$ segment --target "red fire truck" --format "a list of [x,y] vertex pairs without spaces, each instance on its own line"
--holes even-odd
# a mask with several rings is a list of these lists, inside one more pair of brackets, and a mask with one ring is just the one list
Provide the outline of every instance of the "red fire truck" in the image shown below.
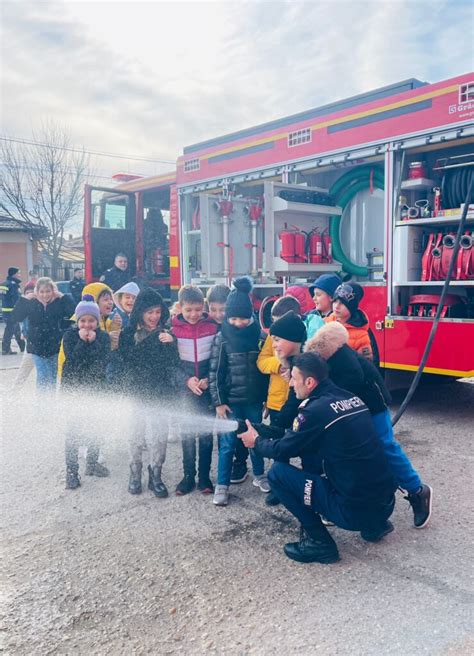
[[[181,284],[193,282],[204,288],[242,274],[253,275],[256,301],[282,293],[287,284],[305,284],[323,272],[335,271],[359,281],[366,289],[362,307],[368,315],[378,343],[383,368],[414,372],[418,367],[436,311],[469,183],[474,174],[474,73],[431,84],[412,79],[325,106],[185,147],[173,174],[131,181],[110,189],[86,187],[84,228],[87,279],[93,279],[112,264],[115,252],[126,251],[138,279],[157,286],[172,300]],[[474,376],[474,198],[470,198],[465,231],[436,336],[425,371],[459,377]],[[159,243],[147,244],[147,225],[159,211],[170,233]]]

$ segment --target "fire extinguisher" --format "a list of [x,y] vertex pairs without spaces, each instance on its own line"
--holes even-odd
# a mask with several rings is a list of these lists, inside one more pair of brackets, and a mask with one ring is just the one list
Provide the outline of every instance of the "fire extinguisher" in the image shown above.
[[302,231],[295,232],[295,263],[303,263],[307,262],[307,252],[306,248],[307,242],[307,234]]
[[332,263],[333,260],[332,255],[332,244],[330,235],[328,229],[325,229],[322,234],[322,263]]
[[323,239],[319,231],[319,228],[315,228],[310,234],[309,239],[309,259],[310,263],[314,264],[318,264],[322,263],[323,251]]
[[280,257],[284,260],[290,263],[303,263],[307,262],[307,252],[306,248],[307,244],[307,234],[295,226],[288,228],[285,223],[285,229],[279,234],[280,244]]
[[287,262],[291,263],[295,263],[295,232],[287,229],[285,224],[285,229],[281,232],[279,236],[280,242],[280,257]]
[[164,261],[164,257],[161,249],[155,249],[151,254],[152,269],[154,274],[161,274],[165,273]]

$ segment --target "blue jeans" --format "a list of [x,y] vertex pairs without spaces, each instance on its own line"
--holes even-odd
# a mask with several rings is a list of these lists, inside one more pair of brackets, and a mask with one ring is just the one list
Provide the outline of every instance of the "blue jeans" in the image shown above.
[[[230,486],[233,459],[237,444],[238,438],[236,432],[221,434],[219,441],[218,466],[218,485]],[[232,419],[247,419],[253,423],[257,423],[261,422],[262,414],[262,408],[261,404],[245,404],[232,406],[232,413],[229,418]],[[250,456],[252,464],[252,468],[254,476],[260,476],[264,474],[264,461],[263,457],[256,454],[254,449],[250,449]]]
[[268,473],[268,478],[272,491],[289,511],[298,519],[303,526],[312,526],[318,523],[319,519],[316,515],[322,515],[341,528],[352,531],[359,531],[376,527],[384,523],[392,513],[395,505],[395,498],[392,494],[386,499],[381,499],[377,506],[369,507],[358,507],[352,506],[338,494],[327,478],[301,470],[289,464],[275,461]]
[[390,412],[387,410],[372,416],[372,419],[376,429],[377,434],[383,444],[385,453],[391,470],[394,476],[398,486],[409,493],[415,493],[422,485],[421,479],[403,450],[401,446],[395,439],[391,422]]
[[58,354],[47,357],[43,357],[33,353],[33,359],[37,374],[36,385],[37,389],[43,391],[50,389],[54,390],[56,385],[58,361]]

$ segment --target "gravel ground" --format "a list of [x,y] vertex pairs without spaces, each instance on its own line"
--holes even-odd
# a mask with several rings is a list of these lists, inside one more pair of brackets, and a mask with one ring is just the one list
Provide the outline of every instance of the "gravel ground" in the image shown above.
[[[364,544],[359,535],[332,528],[343,559],[333,566],[301,565],[287,560],[282,551],[283,544],[297,536],[297,525],[283,509],[267,509],[263,495],[248,481],[232,488],[232,503],[226,508],[214,508],[211,498],[194,493],[184,498],[155,499],[147,490],[139,498],[127,494],[128,465],[125,440],[114,439],[103,449],[112,473],[110,479],[84,479],[78,491],[64,490],[63,441],[49,428],[52,411],[37,413],[29,390],[16,396],[14,406],[6,407],[11,398],[3,391],[1,482],[2,562],[2,606],[0,625],[4,654],[94,654],[364,655],[473,654],[471,570],[468,566],[472,535],[472,462],[471,449],[474,385],[457,383],[423,388],[398,426],[398,436],[423,476],[435,489],[434,515],[429,529],[415,531],[407,502],[399,494],[393,519],[396,529],[382,544]],[[164,477],[171,491],[180,478],[180,444],[170,442]],[[14,369],[0,371],[0,384],[6,391],[15,374]],[[117,434],[112,420],[108,418],[111,436]]]

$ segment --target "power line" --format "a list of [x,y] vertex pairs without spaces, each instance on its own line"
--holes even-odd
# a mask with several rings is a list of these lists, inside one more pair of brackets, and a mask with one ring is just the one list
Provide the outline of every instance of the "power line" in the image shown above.
[[41,142],[20,138],[4,136],[0,136],[0,140],[10,142],[28,145],[51,148],[52,146],[60,150],[78,153],[80,154],[85,153],[98,156],[120,159],[149,162],[151,163],[176,164],[176,162],[172,160],[146,158],[132,155],[128,155],[116,153],[112,153],[103,151],[96,151],[83,149],[79,149],[65,146],[58,146]]

